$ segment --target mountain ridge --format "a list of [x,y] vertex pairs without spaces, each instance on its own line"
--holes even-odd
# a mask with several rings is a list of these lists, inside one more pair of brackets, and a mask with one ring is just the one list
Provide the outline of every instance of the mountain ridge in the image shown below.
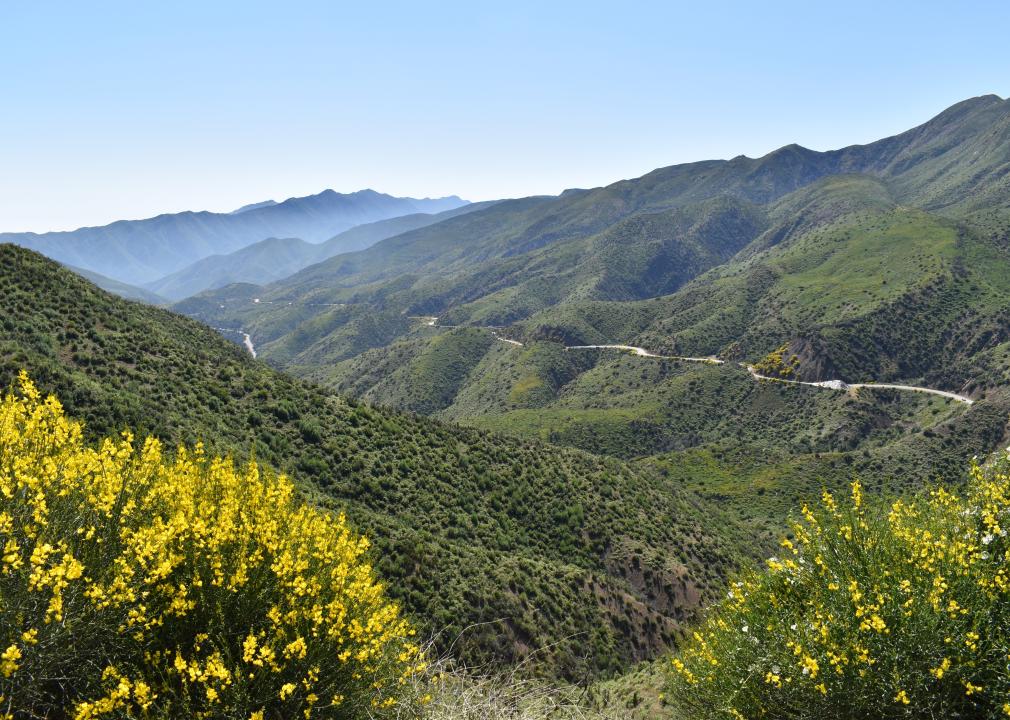
[[0,233],[0,242],[11,242],[40,251],[56,260],[100,273],[116,280],[136,285],[149,282],[215,252],[230,252],[267,237],[298,237],[309,242],[321,242],[354,225],[417,212],[451,209],[467,204],[458,198],[428,199],[397,198],[368,189],[344,195],[328,190],[314,195],[289,199],[274,205],[250,209],[238,214],[197,211],[166,213],[140,220],[120,220],[106,225],[49,233]]
[[[325,286],[335,300],[354,296],[339,288],[364,287],[396,276],[451,275],[494,258],[504,260],[568,240],[586,238],[640,212],[657,212],[707,201],[718,195],[731,195],[748,202],[770,202],[828,175],[863,171],[878,175],[892,168],[897,174],[884,178],[900,203],[917,198],[929,207],[963,203],[975,187],[991,178],[996,185],[1010,176],[1010,103],[994,95],[961,102],[914,129],[875,142],[822,153],[788,145],[755,160],[706,161],[657,169],[637,179],[620,181],[604,187],[553,198],[528,198],[497,205],[438,226],[387,239],[362,252],[337,256],[301,271],[305,279],[318,275],[320,282],[308,282],[303,294]],[[953,152],[952,159],[975,166],[971,172],[948,180],[932,168]],[[289,278],[284,291],[279,283],[264,291],[278,290],[289,301],[298,297],[299,275]],[[440,314],[446,306],[408,302],[408,314]],[[918,176],[909,173],[913,168],[924,171]],[[988,137],[979,127],[993,129]]]
[[320,243],[307,242],[298,238],[268,238],[251,244],[230,253],[207,256],[173,273],[144,284],[144,288],[176,301],[206,290],[213,290],[231,283],[263,284],[288,276],[305,267],[340,253],[364,249],[385,238],[488,206],[494,202],[471,203],[437,213],[413,213],[354,226]]

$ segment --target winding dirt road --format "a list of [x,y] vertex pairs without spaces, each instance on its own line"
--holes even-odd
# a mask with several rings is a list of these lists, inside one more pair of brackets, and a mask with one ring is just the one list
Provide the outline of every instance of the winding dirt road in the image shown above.
[[[974,400],[964,395],[942,390],[918,386],[887,383],[849,383],[836,379],[814,382],[809,382],[772,377],[759,374],[752,365],[740,363],[741,367],[745,368],[753,379],[823,388],[841,391],[857,391],[862,388],[890,389],[930,394],[942,397],[970,405],[974,404]],[[725,364],[725,361],[713,356],[682,356],[657,354],[637,346],[618,344],[600,344],[593,345],[565,346],[565,351],[591,349],[612,349],[628,352],[639,357],[662,359],[669,359],[718,365]],[[497,332],[497,328],[486,327],[497,339],[503,342],[522,347],[524,343],[503,337]],[[438,317],[425,316],[416,318],[425,321],[426,326],[435,327]],[[437,326],[449,328],[458,326]]]
[[662,355],[650,352],[640,347],[627,345],[611,344],[606,345],[594,345],[566,346],[564,350],[597,349],[615,349],[624,351],[628,351],[637,356],[664,359],[673,359],[692,362],[698,362],[712,364],[724,364],[725,361],[713,356],[694,357],[690,356]]
[[753,366],[742,364],[754,379],[760,380],[827,388],[837,390],[853,390],[857,391],[862,388],[890,389],[917,392],[940,396],[970,405],[974,403],[972,399],[966,396],[951,392],[926,387],[886,383],[846,383],[838,379],[816,382],[808,382],[771,377],[759,374]]

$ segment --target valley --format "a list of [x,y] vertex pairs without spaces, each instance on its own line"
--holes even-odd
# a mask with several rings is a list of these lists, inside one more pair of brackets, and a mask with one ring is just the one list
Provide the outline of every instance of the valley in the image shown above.
[[1010,716],[1010,116],[1007,3],[549,3],[116,2],[11,4],[0,16],[2,170],[0,174],[0,720],[1007,720]]
[[[505,202],[379,242],[365,251],[338,256],[265,287],[237,285],[184,300],[175,309],[218,327],[241,327],[253,337],[261,357],[279,368],[373,404],[432,416],[443,421],[609,455],[661,473],[722,507],[758,537],[772,538],[792,509],[823,487],[839,487],[856,474],[877,492],[907,492],[926,476],[958,484],[964,477],[963,458],[988,453],[1007,437],[1010,369],[1001,332],[1010,314],[1010,260],[1003,242],[1010,220],[998,179],[1010,126],[1007,101],[985,96],[958,105],[913,131],[868,145],[821,154],[790,146],[760,158],[668,168],[605,188]],[[974,174],[935,174],[937,159],[976,166]]]
[[128,426],[161,439],[168,447],[204,440],[209,451],[257,460],[293,475],[303,495],[320,506],[341,511],[376,541],[375,561],[393,594],[440,644],[468,662],[518,662],[536,647],[545,671],[565,677],[612,672],[669,646],[741,556],[731,539],[737,526],[729,519],[714,530],[703,529],[702,512],[694,494],[668,491],[656,472],[585,453],[445,425],[419,416],[372,408],[271,369],[212,329],[167,311],[114,298],[40,255],[9,245],[0,245],[0,374],[9,385],[22,367],[31,367],[40,386],[58,393],[68,413],[86,420],[94,437]]
[[[432,416],[441,421],[592,452],[633,463],[721,508],[763,547],[776,536],[794,507],[857,476],[876,494],[911,493],[927,477],[956,485],[964,481],[964,458],[989,453],[1008,438],[1010,364],[1004,328],[1010,315],[1010,260],[1005,239],[1010,225],[1003,175],[1010,138],[1010,105],[1003,99],[985,96],[960,103],[917,129],[874,143],[821,154],[791,145],[761,158],[675,166],[603,188],[504,202],[379,242],[364,251],[340,255],[264,287],[237,285],[183,300],[175,309],[218,327],[243,327],[267,363],[370,404]],[[971,165],[971,174],[936,170],[942,166]]]
[[[669,680],[654,662],[687,645],[706,608],[726,596],[726,586],[773,554],[799,508],[848,492],[854,481],[875,500],[915,497],[937,482],[955,494],[975,481],[969,457],[989,457],[1010,439],[1010,101],[988,95],[956,105],[918,128],[874,143],[821,153],[790,145],[765,156],[673,166],[600,188],[494,202],[426,201],[428,210],[385,217],[423,201],[364,194],[373,207],[334,235],[333,217],[309,238],[239,240],[220,230],[220,244],[139,288],[123,279],[155,275],[138,260],[113,279],[88,268],[74,272],[24,246],[0,244],[0,376],[11,387],[23,368],[97,439],[128,427],[172,447],[202,443],[211,452],[290,473],[300,500],[338,514],[375,543],[369,556],[388,593],[437,653],[462,664],[501,672],[528,665],[539,678],[574,686],[601,707],[649,692],[640,717],[665,716],[656,690]],[[63,261],[80,259],[35,239],[16,238]],[[246,209],[236,215],[266,214],[292,211],[290,202]],[[101,269],[123,264],[123,246],[112,242]],[[135,300],[115,298],[85,278]],[[283,222],[309,223],[301,210]]]

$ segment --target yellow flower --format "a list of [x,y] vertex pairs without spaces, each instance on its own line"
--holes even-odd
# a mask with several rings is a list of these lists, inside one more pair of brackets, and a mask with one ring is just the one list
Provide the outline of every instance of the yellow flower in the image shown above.
[[[129,431],[89,447],[80,424],[68,420],[56,399],[46,399],[22,372],[20,394],[10,393],[0,402],[0,576],[5,592],[0,608],[0,626],[19,628],[7,641],[18,640],[0,653],[0,681],[33,666],[34,653],[53,652],[50,636],[77,628],[119,639],[116,647],[134,645],[139,658],[112,658],[105,670],[80,662],[81,687],[94,686],[96,693],[67,708],[65,715],[79,719],[157,714],[183,696],[194,717],[215,716],[230,697],[247,697],[249,687],[274,699],[250,719],[261,720],[285,703],[286,716],[318,707],[314,690],[346,686],[348,681],[374,677],[381,686],[352,701],[391,707],[390,687],[403,687],[424,670],[423,654],[410,638],[412,629],[395,603],[389,602],[368,561],[369,543],[350,529],[346,517],[303,503],[288,477],[208,455],[201,444],[165,457],[157,439],[136,440]],[[217,611],[222,606],[248,607],[248,616],[226,627]],[[340,657],[341,662],[305,668],[306,657]],[[0,707],[16,707],[22,698],[8,698]]]
[[939,666],[930,670],[931,675],[932,675],[938,680],[943,678],[944,674],[948,671],[951,666],[951,662],[948,658],[944,658]]
[[22,657],[21,650],[15,645],[10,645],[0,656],[0,672],[4,677],[9,678],[19,667],[18,662]]
[[811,679],[816,678],[819,670],[819,665],[816,659],[806,655],[801,662],[802,671],[804,675],[809,675]]
[[873,614],[865,621],[866,629],[871,629],[879,633],[885,633],[888,629],[886,624],[880,616],[876,614]]
[[857,509],[861,507],[863,498],[861,485],[858,480],[854,480],[851,484],[851,488],[853,507]]
[[910,700],[905,690],[901,689],[897,693],[894,698],[894,701],[906,705],[910,705]]

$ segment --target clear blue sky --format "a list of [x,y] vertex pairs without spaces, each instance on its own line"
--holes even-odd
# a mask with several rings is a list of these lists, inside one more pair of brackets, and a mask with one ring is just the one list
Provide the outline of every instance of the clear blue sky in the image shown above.
[[231,1],[104,2],[0,0],[0,231],[63,229],[186,209],[228,210],[249,202],[314,193],[328,187],[344,192],[367,187],[402,195],[458,194],[471,199],[560,192],[563,188],[596,186],[688,160],[763,154],[790,141],[820,150],[876,139],[920,123],[958,100],[985,93],[1010,94],[1010,4],[1003,2],[673,2],[445,2]]

